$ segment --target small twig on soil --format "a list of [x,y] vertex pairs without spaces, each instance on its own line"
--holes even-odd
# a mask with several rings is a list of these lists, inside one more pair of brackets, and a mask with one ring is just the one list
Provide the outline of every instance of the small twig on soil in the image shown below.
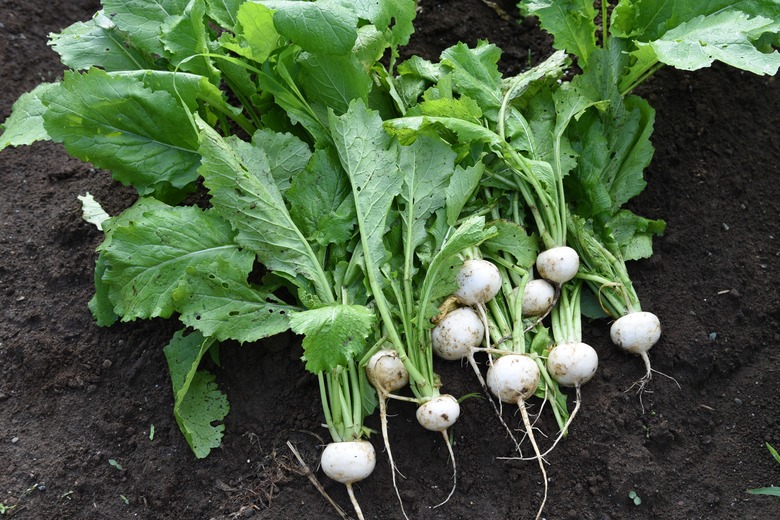
[[350,517],[346,513],[328,494],[320,483],[315,474],[311,470],[290,441],[287,441],[286,444],[293,454],[301,467],[301,470],[320,493],[330,504],[343,519],[346,520]]

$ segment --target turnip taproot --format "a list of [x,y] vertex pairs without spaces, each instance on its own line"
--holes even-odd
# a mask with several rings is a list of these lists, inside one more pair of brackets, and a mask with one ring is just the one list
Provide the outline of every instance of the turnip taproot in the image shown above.
[[335,442],[328,444],[321,455],[321,466],[324,473],[332,479],[345,485],[356,514],[359,520],[364,519],[363,513],[355,496],[352,484],[368,477],[374,470],[376,463],[376,455],[373,446],[370,442],[362,440],[353,441]]
[[469,307],[461,307],[450,312],[433,328],[432,335],[432,345],[434,353],[441,358],[448,360],[456,360],[463,359],[471,355],[473,349],[477,348],[483,341],[485,330],[483,323],[476,311]]
[[503,402],[517,405],[522,417],[526,433],[531,443],[542,474],[544,485],[544,495],[535,519],[539,519],[546,501],[548,490],[547,477],[543,459],[534,436],[533,429],[525,405],[525,401],[535,394],[540,382],[541,374],[536,362],[529,355],[513,354],[508,354],[499,357],[493,362],[487,373],[487,384],[493,394]]
[[567,342],[556,345],[550,352],[547,361],[547,368],[549,373],[560,385],[577,388],[591,379],[597,370],[598,364],[598,356],[595,350],[588,344],[581,342]]
[[548,312],[554,303],[556,295],[555,287],[546,279],[534,279],[528,281],[524,288],[522,299],[522,316],[542,316]]
[[655,314],[644,311],[628,313],[616,320],[610,328],[610,335],[613,343],[628,352],[639,355],[643,359],[647,373],[639,382],[641,388],[653,377],[648,352],[657,342],[661,335],[661,323]]
[[454,294],[462,304],[472,306],[485,303],[491,300],[498,292],[501,288],[501,277],[499,271],[496,266],[487,260],[479,259],[471,259],[465,261],[463,265],[458,272],[457,279],[458,288]]
[[573,248],[566,246],[558,246],[546,250],[540,253],[537,258],[536,263],[537,270],[542,277],[554,283],[561,284],[573,279],[577,274],[579,267],[579,255]]

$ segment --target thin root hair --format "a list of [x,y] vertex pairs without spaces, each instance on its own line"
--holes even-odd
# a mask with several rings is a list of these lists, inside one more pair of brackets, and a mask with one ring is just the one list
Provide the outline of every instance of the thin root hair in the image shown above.
[[452,443],[449,437],[448,430],[446,429],[441,432],[448,450],[453,467],[453,484],[449,494],[445,499],[445,500],[438,504],[432,507],[435,509],[447,503],[451,498],[453,496],[457,486],[457,472],[456,461],[453,448]]

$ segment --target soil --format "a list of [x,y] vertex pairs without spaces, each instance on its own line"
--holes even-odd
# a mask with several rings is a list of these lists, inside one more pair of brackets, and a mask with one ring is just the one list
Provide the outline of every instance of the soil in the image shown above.
[[[765,441],[780,447],[780,296],[780,86],[777,80],[715,66],[695,73],[662,69],[641,92],[657,110],[654,160],[647,172],[648,189],[631,204],[638,214],[667,220],[667,233],[656,241],[656,256],[631,266],[644,307],[657,313],[665,326],[663,337],[650,354],[654,367],[678,381],[656,375],[641,399],[628,389],[644,372],[640,360],[610,347],[607,322],[588,324],[584,335],[600,354],[599,375],[582,389],[583,407],[566,440],[548,457],[549,499],[543,515],[548,519],[780,519],[780,498],[746,494],[748,488],[780,484],[780,467],[767,452]],[[88,311],[99,231],[81,220],[79,196],[89,191],[113,214],[133,203],[134,193],[115,184],[107,174],[66,155],[59,144],[41,143],[0,153],[0,313],[0,514],[20,519],[188,518],[339,519],[301,469],[286,444],[289,440],[315,470],[323,430],[316,380],[302,369],[299,340],[290,336],[275,337],[255,345],[223,345],[221,367],[211,367],[231,403],[223,446],[202,461],[193,457],[173,418],[171,387],[162,350],[177,326],[160,320],[97,328]],[[433,509],[451,489],[451,469],[442,438],[416,427],[411,407],[392,403],[390,430],[396,459],[405,477],[399,485],[409,517],[419,519],[533,519],[543,487],[536,463],[500,460],[513,450],[484,400],[468,399],[453,434],[458,466],[457,491],[446,505]],[[0,120],[5,119],[18,95],[62,74],[58,58],[46,45],[48,34],[91,16],[99,6],[95,0],[4,0],[0,6]],[[448,45],[485,38],[504,49],[501,67],[512,74],[550,54],[550,40],[532,22],[506,22],[480,0],[422,0],[413,43],[404,52],[434,59]],[[380,456],[375,475],[355,487],[367,518],[401,519],[385,456]],[[450,363],[439,366],[448,390],[459,395],[476,390],[469,368]],[[342,507],[350,509],[345,489],[317,473],[325,490]],[[555,432],[553,421],[544,412],[537,424],[542,431]],[[511,0],[498,3],[516,19]],[[507,420],[519,425],[519,417],[506,411]],[[638,506],[628,496],[632,490],[642,499]]]

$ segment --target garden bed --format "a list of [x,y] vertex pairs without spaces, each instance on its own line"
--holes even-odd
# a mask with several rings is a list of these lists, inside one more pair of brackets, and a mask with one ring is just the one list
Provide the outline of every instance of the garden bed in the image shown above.
[[[664,335],[651,354],[654,367],[680,383],[656,375],[641,398],[627,390],[643,373],[642,362],[612,347],[606,321],[588,325],[584,335],[601,356],[598,375],[583,390],[583,407],[566,440],[547,458],[550,493],[544,517],[551,519],[768,519],[780,516],[780,498],[746,494],[748,488],[780,484],[780,469],[763,444],[780,444],[780,134],[780,86],[776,78],[755,76],[718,65],[696,73],[662,70],[640,91],[657,111],[654,160],[647,171],[648,188],[631,205],[639,215],[667,220],[667,232],[655,241],[656,255],[630,266],[644,307],[660,315]],[[93,292],[94,251],[102,238],[95,227],[82,221],[79,196],[88,191],[113,215],[133,202],[135,193],[114,183],[108,174],[67,156],[60,145],[39,143],[0,154],[0,293],[3,303],[0,325],[0,504],[12,518],[235,518],[238,514],[269,519],[339,518],[299,468],[286,443],[290,441],[315,470],[320,441],[325,438],[316,378],[302,368],[300,342],[289,334],[249,345],[224,344],[221,367],[211,367],[231,404],[223,445],[204,460],[194,458],[174,419],[171,387],[163,351],[175,324],[157,320],[97,328],[86,306]],[[513,449],[484,399],[468,399],[453,433],[459,475],[457,492],[445,506],[431,509],[449,493],[451,472],[442,437],[420,430],[409,406],[392,403],[390,429],[396,461],[407,478],[399,486],[411,519],[484,519],[533,518],[543,489],[536,463],[499,460]],[[13,100],[42,81],[53,81],[62,71],[57,55],[46,46],[47,34],[90,17],[99,6],[94,0],[5,0],[0,8],[0,121],[8,116]],[[508,22],[479,0],[422,1],[411,45],[403,52],[433,59],[448,45],[485,38],[503,48],[503,72],[515,73],[547,57],[551,42],[532,22]],[[376,472],[355,488],[367,518],[400,519],[386,458],[380,454]],[[439,368],[451,392],[460,395],[476,390],[470,368],[445,362]],[[350,507],[343,487],[321,476],[326,491],[344,508]],[[556,431],[553,419],[543,415],[539,425],[543,431]],[[499,2],[515,18],[512,2]],[[642,499],[638,506],[628,496],[632,490]]]

